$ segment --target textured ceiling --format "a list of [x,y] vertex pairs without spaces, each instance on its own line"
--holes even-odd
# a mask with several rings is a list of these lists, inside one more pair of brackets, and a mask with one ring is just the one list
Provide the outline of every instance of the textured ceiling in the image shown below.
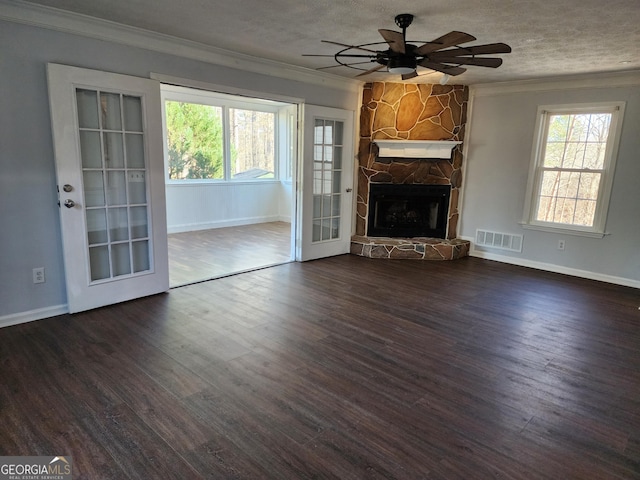
[[[505,62],[498,68],[469,67],[467,72],[457,77],[455,83],[470,84],[640,69],[640,0],[456,0],[409,1],[401,0],[232,0],[32,0],[28,2],[83,14],[169,35],[232,51],[313,69],[335,64],[333,58],[303,57],[303,54],[334,54],[341,48],[320,42],[324,39],[354,45],[381,41],[378,28],[399,30],[394,21],[395,14],[410,13],[416,16],[406,35],[414,43],[432,40],[452,30],[468,32],[478,39],[463,46],[504,41],[512,47],[512,53],[501,56]],[[322,70],[332,74],[353,77],[360,72],[344,67]],[[361,78],[365,80],[399,80],[398,76],[380,73]],[[436,82],[440,73],[417,79],[422,82]],[[428,74],[432,71],[421,69],[420,74]]]

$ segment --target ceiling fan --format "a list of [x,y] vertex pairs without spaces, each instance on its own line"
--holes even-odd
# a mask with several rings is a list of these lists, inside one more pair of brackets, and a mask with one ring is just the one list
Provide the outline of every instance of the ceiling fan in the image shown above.
[[[450,76],[460,75],[467,70],[462,65],[496,68],[502,64],[502,59],[494,57],[478,57],[478,55],[510,53],[512,48],[503,43],[496,43],[464,47],[459,46],[477,39],[473,36],[464,32],[452,31],[430,42],[425,42],[419,46],[407,42],[406,35],[407,27],[411,25],[414,17],[412,14],[400,14],[395,17],[395,23],[401,28],[402,32],[385,29],[378,30],[385,41],[358,45],[350,45],[324,39],[322,42],[345,47],[333,55],[318,55],[308,54],[303,56],[312,56],[333,57],[338,64],[318,69],[325,69],[343,66],[363,71],[358,77],[370,74],[386,68],[388,73],[401,74],[403,81],[418,76],[417,68],[422,67],[440,72]],[[372,47],[386,43],[388,49],[378,50]],[[375,63],[374,67],[366,69],[360,65]]]

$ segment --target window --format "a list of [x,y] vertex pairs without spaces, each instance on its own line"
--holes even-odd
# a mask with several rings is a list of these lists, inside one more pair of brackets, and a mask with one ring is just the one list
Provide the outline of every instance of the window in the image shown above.
[[551,106],[540,107],[538,111],[537,140],[534,150],[527,197],[528,201],[525,207],[525,227],[566,231],[583,235],[603,236],[608,204],[612,186],[613,174],[624,104],[620,103],[602,104]]
[[277,131],[287,129],[292,105],[273,101],[207,92],[188,88],[163,86],[163,95],[166,150],[166,177],[168,182],[182,182],[259,181],[284,179],[290,172],[291,150],[287,145],[280,149],[278,140],[284,138]]
[[223,152],[223,111],[221,107],[166,100],[165,105],[166,139],[168,176],[169,180],[204,179],[224,179]]

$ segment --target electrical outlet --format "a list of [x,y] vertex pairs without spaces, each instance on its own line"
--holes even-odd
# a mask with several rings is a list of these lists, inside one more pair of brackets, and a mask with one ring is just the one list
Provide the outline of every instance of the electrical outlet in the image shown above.
[[34,268],[32,272],[33,274],[33,283],[35,284],[40,283],[44,283],[45,281],[45,271],[44,267],[37,267],[39,268]]
[[565,241],[564,239],[560,239],[559,241],[558,239],[558,250],[565,250]]

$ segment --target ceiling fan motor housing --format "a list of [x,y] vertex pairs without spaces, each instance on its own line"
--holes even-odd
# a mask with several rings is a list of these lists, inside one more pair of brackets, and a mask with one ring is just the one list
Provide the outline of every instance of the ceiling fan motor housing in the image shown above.
[[400,14],[395,17],[395,22],[397,26],[403,29],[405,29],[409,26],[410,26],[413,20],[414,16],[411,14]]

